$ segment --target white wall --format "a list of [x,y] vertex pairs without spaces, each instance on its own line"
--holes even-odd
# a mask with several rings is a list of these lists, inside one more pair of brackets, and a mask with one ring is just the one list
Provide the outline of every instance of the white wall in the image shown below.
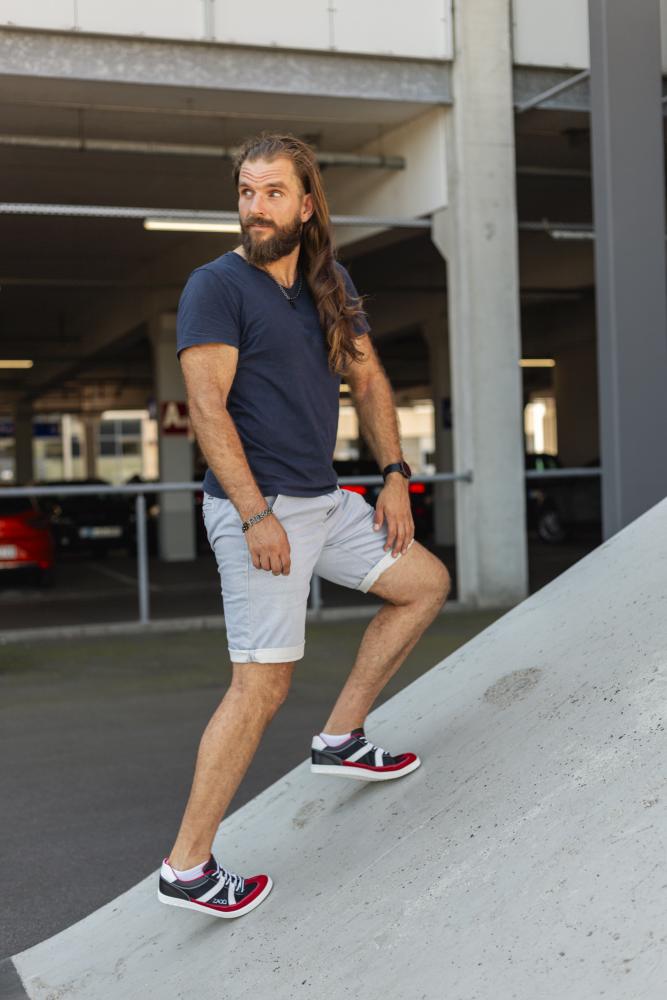
[[[513,0],[513,40],[514,60],[515,64],[581,69],[589,67],[588,13],[588,0]],[[663,70],[667,73],[667,0],[660,0],[662,27]]]
[[[252,0],[251,4],[230,0],[137,0],[67,0],[0,0],[0,25],[190,40],[209,40],[223,43],[423,58],[453,58],[451,0],[404,0],[389,7],[388,0],[321,0]],[[587,0],[513,0],[514,60],[515,64],[580,69],[589,66]],[[667,53],[667,0],[661,0],[663,52]],[[667,55],[662,65],[667,73]]]
[[514,63],[528,65],[585,68],[589,66],[588,35],[588,0],[513,0],[513,47]]
[[[328,172],[325,177],[326,190],[332,214],[391,216],[411,218],[429,214],[447,205],[447,180],[445,124],[447,109],[438,107],[360,147],[354,152],[377,155],[388,154],[405,156],[406,168],[402,171],[343,168]],[[372,231],[367,228],[338,227],[335,235],[338,246],[372,235]]]
[[0,0],[0,25],[12,24],[27,27],[181,39],[218,41],[224,43],[349,52],[422,58],[452,58],[451,0],[413,0],[388,7],[387,0],[336,0],[335,5],[328,0],[253,0],[249,4],[235,0],[115,0],[111,3],[106,0]]

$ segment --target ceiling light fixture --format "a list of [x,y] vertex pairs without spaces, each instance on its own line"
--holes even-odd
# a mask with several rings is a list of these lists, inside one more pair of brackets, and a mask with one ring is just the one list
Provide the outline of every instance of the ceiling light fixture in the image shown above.
[[241,233],[240,224],[232,222],[199,221],[199,220],[159,218],[146,218],[143,223],[144,229],[151,231],[174,231],[225,233]]
[[0,369],[29,369],[33,367],[34,361],[25,359],[23,360],[11,359],[6,360],[0,360]]
[[519,360],[520,367],[531,368],[552,368],[556,366],[556,362],[554,359],[544,358],[523,358]]

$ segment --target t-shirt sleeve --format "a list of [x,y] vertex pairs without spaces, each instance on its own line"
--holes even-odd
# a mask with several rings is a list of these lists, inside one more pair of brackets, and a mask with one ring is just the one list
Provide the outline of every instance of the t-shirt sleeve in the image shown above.
[[199,267],[191,273],[181,294],[177,314],[177,354],[187,347],[208,343],[224,343],[238,348],[240,344],[241,330],[241,312],[240,299],[236,289],[228,282],[205,267]]
[[[346,288],[348,300],[358,298],[358,292],[346,268],[341,263],[336,263],[343,277]],[[355,336],[359,336],[370,331],[370,325],[368,321],[367,315],[364,311],[355,321],[352,328]]]

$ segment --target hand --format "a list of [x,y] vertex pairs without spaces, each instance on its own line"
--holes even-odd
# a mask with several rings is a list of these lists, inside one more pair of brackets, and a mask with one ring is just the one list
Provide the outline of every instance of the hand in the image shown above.
[[377,498],[373,522],[375,530],[379,530],[385,520],[387,525],[387,539],[384,550],[392,549],[392,554],[394,558],[400,553],[405,554],[408,546],[414,537],[414,524],[411,511],[408,483],[404,478],[397,473],[390,473],[384,486]]
[[254,524],[244,533],[254,567],[258,569],[270,570],[275,575],[289,575],[291,566],[291,551],[287,535],[276,515],[272,513]]

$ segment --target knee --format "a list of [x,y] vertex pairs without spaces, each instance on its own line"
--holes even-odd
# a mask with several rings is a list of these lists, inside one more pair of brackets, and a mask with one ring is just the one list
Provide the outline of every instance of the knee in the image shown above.
[[267,719],[272,719],[286,699],[288,695],[290,687],[289,679],[286,681],[274,684],[268,690],[264,692],[259,702],[263,712]]
[[[273,670],[269,673],[260,669],[254,677],[248,673],[242,677],[234,677],[229,690],[243,705],[246,710],[255,716],[259,714],[269,722],[286,699],[289,692],[291,679],[291,665],[276,664],[272,666]],[[290,669],[280,669],[288,665]],[[262,663],[261,667],[268,666]]]
[[424,589],[428,597],[429,602],[433,603],[438,609],[444,605],[451,591],[452,582],[451,577],[447,568],[439,559],[435,558],[435,564],[432,574],[430,574],[427,585]]

